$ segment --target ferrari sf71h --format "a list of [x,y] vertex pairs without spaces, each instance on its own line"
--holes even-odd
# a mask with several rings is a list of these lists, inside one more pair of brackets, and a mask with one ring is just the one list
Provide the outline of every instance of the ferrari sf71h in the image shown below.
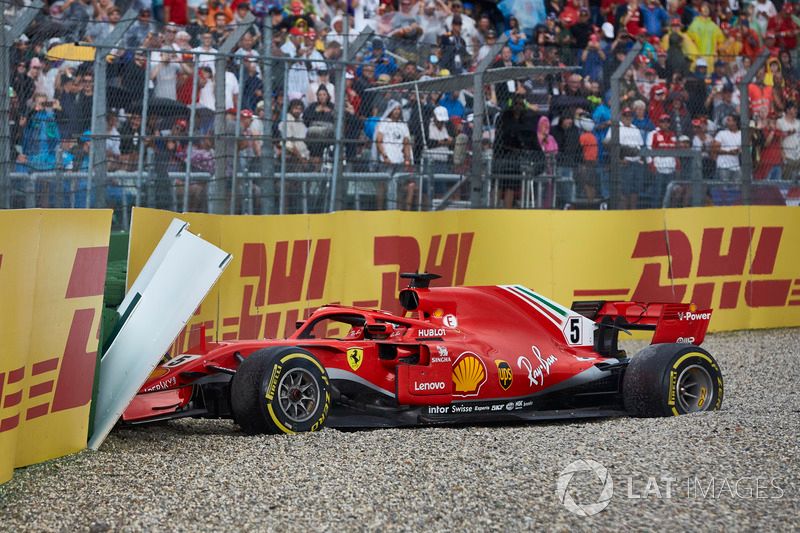
[[[406,316],[332,304],[317,309],[288,339],[217,342],[205,342],[157,367],[123,415],[124,423],[142,423],[181,417],[232,418],[246,433],[290,433],[320,430],[323,426],[345,428],[390,427],[630,415],[646,417],[678,415],[719,409],[723,398],[723,378],[713,356],[701,347],[712,313],[689,304],[616,301],[580,301],[567,308],[521,285],[431,288],[432,274],[405,274],[411,284],[398,295]],[[652,344],[631,357],[618,347],[618,334],[632,330],[652,331]]]

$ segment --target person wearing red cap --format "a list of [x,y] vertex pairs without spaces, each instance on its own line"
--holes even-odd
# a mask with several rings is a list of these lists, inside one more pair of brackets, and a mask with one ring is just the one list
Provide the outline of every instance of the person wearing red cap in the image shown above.
[[768,115],[765,127],[754,131],[759,142],[753,143],[760,147],[758,154],[758,162],[754,172],[754,179],[759,180],[778,180],[782,179],[783,152],[781,144],[783,133],[777,128],[777,114],[773,112]]
[[794,51],[798,43],[798,33],[800,33],[800,28],[793,18],[793,5],[787,1],[784,4],[779,15],[770,19],[767,25],[767,34],[776,36],[776,46],[783,50]]
[[673,18],[667,31],[661,39],[661,48],[668,52],[673,46],[678,45],[683,55],[691,62],[699,56],[699,51],[694,41],[684,29],[680,18]]
[[[677,167],[677,159],[671,156],[662,157],[654,156],[648,159],[653,178],[652,183],[647,188],[653,207],[660,206],[667,183],[673,180]],[[657,127],[647,136],[646,143],[648,149],[655,150],[673,149],[677,147],[677,141],[676,136],[670,125],[671,119],[669,114],[664,113],[659,116]]]
[[712,179],[714,176],[716,164],[711,156],[711,152],[714,139],[713,136],[708,133],[707,120],[702,116],[692,120],[692,146],[693,150],[700,152],[702,156],[703,179]]

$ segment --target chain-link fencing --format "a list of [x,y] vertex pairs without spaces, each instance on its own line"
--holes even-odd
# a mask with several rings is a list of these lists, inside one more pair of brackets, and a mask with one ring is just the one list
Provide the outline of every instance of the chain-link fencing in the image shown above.
[[[455,13],[440,20],[425,14],[418,25],[398,16],[375,18],[373,28],[355,33],[340,19],[321,31],[297,16],[290,23],[272,8],[258,19],[247,11],[212,27],[203,19],[180,25],[154,23],[147,9],[108,9],[101,19],[91,19],[69,6],[62,11],[36,4],[16,9],[5,31],[0,77],[12,90],[0,97],[2,166],[1,207],[114,207],[117,226],[128,226],[131,205],[216,213],[309,213],[348,209],[541,208],[633,208],[744,203],[793,203],[799,156],[792,151],[792,107],[764,56],[703,56],[684,49],[685,35],[671,29],[657,42],[600,32],[566,33],[550,23],[528,34],[512,29],[502,34],[459,23]],[[784,98],[777,117],[774,103]]]

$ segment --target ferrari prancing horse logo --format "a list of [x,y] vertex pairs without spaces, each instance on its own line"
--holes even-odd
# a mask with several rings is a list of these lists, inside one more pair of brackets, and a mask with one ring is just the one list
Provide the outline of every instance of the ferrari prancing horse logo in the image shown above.
[[346,353],[347,361],[350,367],[353,371],[357,371],[360,367],[363,361],[363,348],[349,348]]

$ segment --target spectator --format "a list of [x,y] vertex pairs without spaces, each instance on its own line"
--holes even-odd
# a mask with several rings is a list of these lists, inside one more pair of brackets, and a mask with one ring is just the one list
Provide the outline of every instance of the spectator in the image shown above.
[[[392,173],[404,170],[410,171],[413,164],[413,157],[410,134],[408,126],[402,119],[402,112],[400,104],[395,101],[391,101],[376,130],[375,137],[375,143],[378,160]],[[412,179],[405,184],[405,194],[400,205],[401,209],[410,210],[413,204],[416,193],[416,182]],[[379,210],[383,207],[386,191],[386,182],[381,182],[378,186],[376,201]]]
[[[305,61],[296,61],[290,63],[288,75],[288,95],[293,98],[305,99],[310,81],[309,76],[308,69]],[[281,51],[290,58],[305,59],[312,51],[304,46],[304,32],[300,28],[294,27],[289,31],[289,38],[281,47]]]
[[399,0],[398,7],[398,11],[394,13],[391,23],[391,29],[387,36],[391,39],[394,51],[402,55],[413,55],[418,38],[422,35],[422,30],[419,24],[416,14],[416,7],[411,0]]
[[303,114],[303,119],[307,127],[307,132],[306,137],[312,162],[317,166],[321,162],[324,150],[328,146],[333,143],[334,135],[334,110],[328,90],[325,85],[320,85],[317,90],[315,102],[308,105]]
[[441,0],[426,0],[423,5],[419,19],[419,27],[422,33],[420,39],[420,43],[424,45],[431,46],[437,44],[440,36],[445,33],[445,17],[451,12],[446,4]]
[[713,147],[714,137],[708,134],[705,118],[697,118],[692,121],[693,134],[691,144],[693,150],[701,152],[702,156],[703,179],[710,179],[714,177],[716,165],[711,153]]
[[558,147],[557,159],[558,173],[559,177],[575,179],[578,167],[582,164],[583,158],[583,150],[580,141],[581,131],[575,126],[574,113],[566,112],[559,119],[558,123],[552,130],[552,135]]
[[593,132],[595,126],[594,122],[586,112],[580,115],[579,123],[581,128],[579,140],[582,151],[576,179],[576,183],[582,190],[586,198],[587,204],[590,207],[595,205],[599,182],[598,178],[599,148],[597,138]]
[[[517,81],[510,80],[505,82],[501,82],[494,85],[495,98],[498,106],[502,109],[510,107],[512,95],[516,94],[517,88]],[[505,45],[501,48],[500,57],[489,67],[493,69],[504,68],[514,66],[513,58],[513,54],[509,46]]]
[[461,17],[462,25],[462,36],[467,46],[467,52],[471,57],[476,53],[478,48],[477,43],[477,34],[476,21],[464,11],[461,0],[454,0],[450,2],[450,14],[446,17],[445,22],[446,27],[452,28],[453,24],[453,19],[457,16]]
[[305,142],[307,135],[307,127],[303,119],[304,107],[302,100],[295,99],[289,102],[288,107],[289,113],[285,120],[281,121],[279,127],[282,136],[285,141],[285,146],[286,154],[292,169],[299,171],[305,168],[310,160],[310,152]]
[[397,70],[397,66],[395,60],[385,52],[383,40],[377,37],[372,40],[372,49],[364,58],[364,63],[372,63],[375,67],[374,73],[376,77],[380,76],[382,74],[387,74],[392,75]]
[[453,74],[459,74],[463,73],[471,67],[471,57],[468,51],[467,45],[462,35],[462,20],[461,16],[453,16],[451,24],[451,33],[443,35],[440,41],[440,46],[442,50],[441,68],[447,69]]
[[586,46],[581,55],[582,70],[581,72],[584,77],[596,80],[601,80],[603,75],[603,64],[606,60],[606,55],[599,38],[596,34],[592,34],[589,38]]
[[655,125],[647,114],[647,104],[642,100],[636,100],[631,107],[634,113],[634,117],[632,124],[640,130],[644,139],[651,132],[656,129]]
[[737,106],[732,103],[733,89],[733,85],[725,84],[720,88],[715,86],[712,93],[709,97],[709,100],[712,100],[711,107],[711,116],[717,127],[717,129],[721,129],[725,127],[725,121],[727,117],[738,112]]
[[32,171],[43,170],[51,170],[55,168],[56,158],[56,153],[61,141],[61,137],[55,117],[52,100],[48,102],[46,95],[42,93],[36,93],[33,97],[33,103],[22,138],[22,152],[16,161]]
[[800,120],[798,120],[798,110],[796,102],[791,102],[787,104],[784,116],[777,120],[776,127],[780,134],[783,159],[783,175],[785,179],[797,180],[797,171],[800,170]]
[[320,87],[324,87],[328,93],[330,104],[335,106],[335,88],[333,83],[329,79],[329,71],[326,64],[324,62],[320,62],[318,67],[322,67],[317,72],[316,81],[310,83],[306,95],[307,102],[310,104],[315,103],[317,99],[317,92]]
[[785,2],[781,9],[780,15],[774,17],[770,17],[767,27],[767,34],[776,36],[776,45],[781,50],[793,51],[797,48],[798,40],[797,34],[800,33],[800,28],[793,18],[793,5],[789,2]]
[[[672,156],[654,156],[650,158],[651,164],[651,170],[654,176],[654,180],[650,188],[651,207],[660,207],[667,184],[674,179],[678,164],[676,158]],[[664,114],[659,117],[659,125],[646,139],[647,148],[654,151],[677,148],[677,138],[671,127],[671,118],[668,114]]]
[[[535,116],[526,109],[524,98],[516,94],[512,99],[512,105],[502,113],[498,120],[494,145],[494,157],[493,172],[503,175],[519,175],[521,171],[520,161],[532,161],[537,162],[541,160],[542,150],[538,143],[538,137],[529,133],[536,127]],[[503,179],[499,185],[502,195],[503,208],[509,209],[513,207],[521,185],[518,180]]]
[[178,75],[182,68],[182,58],[175,52],[151,52],[151,62],[150,79],[155,81],[154,96],[173,100],[177,100],[177,89]]
[[739,117],[734,115],[729,115],[726,119],[725,124],[726,128],[721,130],[716,134],[712,148],[712,157],[716,157],[717,167],[717,179],[728,181],[738,181],[741,177],[741,170],[740,159],[742,144],[742,138],[739,123]]
[[243,79],[241,83],[242,103],[242,109],[255,111],[259,102],[263,102],[264,95],[264,85],[259,73],[257,60],[254,58],[249,58],[245,60],[245,70]]
[[[151,19],[152,13],[151,8],[144,8],[139,11],[137,19],[126,32],[126,46],[130,48],[136,48],[142,46],[148,36],[156,32],[156,29]],[[75,0],[79,2],[84,0]]]
[[[448,112],[446,108],[442,106],[438,106],[434,110],[428,125],[427,136],[428,158],[432,165],[432,173],[444,173],[448,172],[447,164],[451,157],[454,144],[454,138]],[[444,191],[435,191],[438,193]]]
[[201,45],[192,49],[193,52],[202,52],[195,56],[195,61],[198,61],[200,67],[209,67],[214,74],[216,66],[216,54],[218,51],[213,45],[213,34],[209,31],[203,31],[200,36]]
[[107,15],[107,19],[103,20],[96,20],[89,23],[86,33],[86,38],[91,42],[98,42],[102,40],[111,33],[119,22],[121,15],[121,11],[119,7],[112,5],[108,10]]
[[[620,209],[636,209],[638,205],[638,198],[643,189],[644,181],[644,167],[641,156],[639,154],[644,145],[644,140],[639,129],[632,125],[633,111],[627,107],[622,110],[619,128],[620,159],[619,163],[620,191]],[[611,141],[611,130],[603,142],[607,144]]]
[[179,26],[185,26],[189,24],[188,9],[188,5],[187,0],[163,0],[163,20],[165,23],[172,24]]
[[63,11],[63,24],[67,34],[66,38],[71,41],[76,42],[81,40],[86,31],[88,24],[94,13],[94,9],[90,0],[65,0],[61,7]]
[[704,2],[701,7],[700,14],[694,18],[687,32],[697,46],[700,56],[708,62],[714,62],[717,54],[718,48],[725,40],[723,33],[719,27],[710,17],[710,7],[708,3]]
[[640,12],[642,19],[642,25],[647,31],[649,35],[658,37],[663,35],[665,29],[670,22],[670,16],[658,0],[647,0],[646,4],[640,8]]
[[122,68],[121,73],[122,86],[126,89],[129,96],[132,102],[142,102],[145,88],[145,81],[146,57],[145,52],[137,51],[134,55],[133,61],[125,64]]
[[782,140],[783,132],[777,126],[777,115],[774,113],[770,113],[767,120],[766,126],[761,132],[761,144],[758,156],[758,162],[754,174],[754,179],[759,180],[782,180],[783,154]]

